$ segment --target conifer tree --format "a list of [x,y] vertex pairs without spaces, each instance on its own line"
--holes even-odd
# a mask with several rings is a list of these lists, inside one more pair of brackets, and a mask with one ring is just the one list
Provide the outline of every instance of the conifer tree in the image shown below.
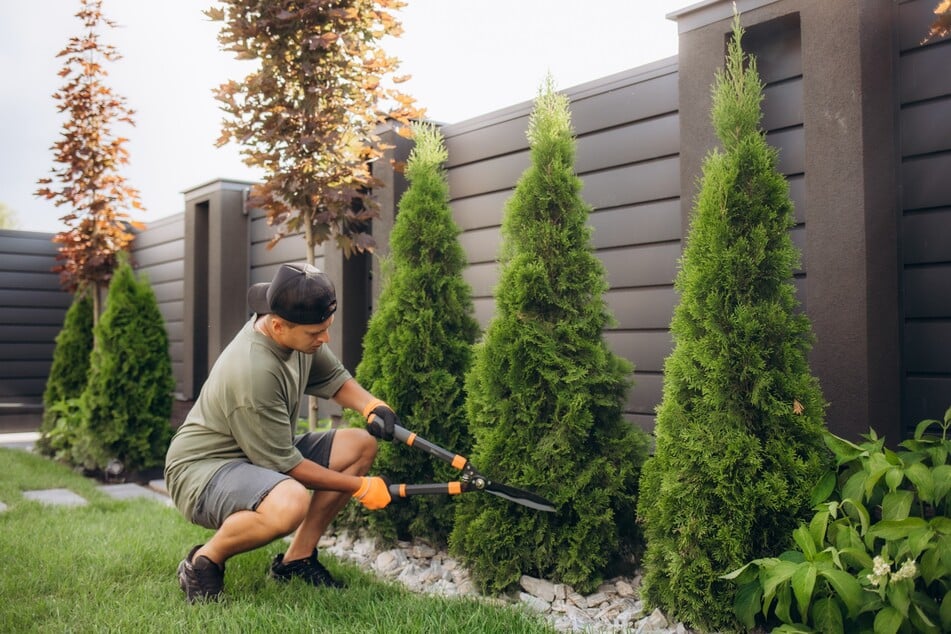
[[119,461],[126,472],[159,465],[163,461],[172,432],[170,422],[174,384],[166,328],[153,291],[147,279],[137,279],[127,259],[122,257],[110,283],[106,308],[94,332],[98,344],[91,355],[89,382],[82,397],[87,419],[85,423],[90,449],[84,461],[87,466],[106,467],[113,459]]
[[[51,441],[51,435],[63,410],[63,402],[80,397],[87,383],[93,340],[93,305],[89,294],[80,292],[76,294],[65,316],[63,327],[56,337],[52,363],[44,391],[43,400],[44,411],[37,446],[41,453],[52,456],[57,449]],[[63,425],[68,425],[70,421],[64,421]]]
[[[414,136],[416,143],[405,166],[409,187],[400,200],[397,218],[390,236],[391,251],[379,303],[371,319],[363,342],[364,353],[357,371],[357,380],[399,412],[404,426],[431,441],[465,455],[472,446],[465,419],[464,377],[469,367],[479,324],[474,320],[471,290],[461,275],[467,263],[450,210],[447,177],[442,166],[448,157],[441,134],[433,125],[416,124]],[[449,497],[417,496],[390,505],[387,509],[366,515],[371,528],[387,539],[420,537],[445,544],[452,526],[454,508]],[[458,480],[458,472],[421,452],[383,443],[374,466],[394,482],[419,483]]]
[[676,282],[681,297],[670,326],[675,345],[665,364],[663,399],[657,410],[655,455],[644,466],[638,512],[647,538],[643,592],[651,605],[692,626],[708,630],[738,628],[733,615],[733,587],[719,577],[757,557],[782,551],[793,528],[809,507],[809,496],[828,455],[821,440],[825,404],[817,381],[810,373],[806,358],[813,338],[808,318],[797,310],[792,274],[799,258],[788,233],[794,222],[787,182],[777,170],[777,154],[760,130],[762,88],[753,58],[745,58],[741,45],[742,29],[736,16],[724,68],[717,72],[713,87],[712,123],[724,149],[712,151],[704,160],[702,180]]
[[479,346],[467,382],[469,423],[475,439],[472,462],[493,479],[536,491],[554,502],[557,513],[543,513],[491,496],[462,495],[450,541],[452,550],[464,560],[483,589],[500,592],[516,583],[522,574],[565,582],[584,592],[596,588],[611,563],[628,559],[638,542],[634,524],[638,478],[646,452],[647,435],[622,418],[622,405],[630,382],[631,364],[610,352],[601,333],[612,320],[602,296],[607,288],[603,267],[592,251],[588,216],[590,209],[579,194],[583,183],[574,173],[575,144],[567,98],[555,92],[550,77],[537,96],[528,127],[532,165],[522,174],[504,212],[500,280],[496,292],[496,313]]

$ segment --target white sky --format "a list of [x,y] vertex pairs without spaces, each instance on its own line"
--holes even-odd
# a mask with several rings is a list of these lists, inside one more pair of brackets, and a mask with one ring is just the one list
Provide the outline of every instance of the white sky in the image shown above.
[[[410,0],[398,14],[406,33],[383,44],[386,51],[402,60],[398,73],[413,75],[400,89],[415,97],[431,119],[452,124],[532,99],[547,72],[551,72],[558,88],[568,88],[677,54],[677,25],[664,16],[695,2],[689,0]],[[139,189],[146,211],[134,217],[147,223],[184,210],[183,191],[215,179],[257,180],[261,175],[242,164],[237,145],[215,148],[222,116],[211,90],[228,79],[242,79],[251,67],[219,49],[216,37],[221,24],[208,21],[201,11],[215,4],[214,0],[103,0],[103,13],[121,27],[102,31],[102,41],[116,46],[124,58],[107,66],[109,86],[135,110],[136,127],[119,126],[113,131],[129,138],[130,164],[121,171],[131,186]],[[48,176],[53,165],[50,147],[60,137],[62,119],[51,96],[61,85],[59,52],[71,36],[80,34],[79,0],[0,0],[0,200],[15,212],[20,230],[57,232],[64,227],[58,220],[66,211],[33,195],[39,178]]]

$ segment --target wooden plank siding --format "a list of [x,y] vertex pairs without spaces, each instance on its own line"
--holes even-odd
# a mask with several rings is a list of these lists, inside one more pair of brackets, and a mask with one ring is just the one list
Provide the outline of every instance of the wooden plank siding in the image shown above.
[[902,337],[903,362],[902,421],[906,435],[910,435],[918,421],[927,418],[940,418],[951,403],[951,178],[951,75],[948,71],[948,60],[951,55],[951,38],[921,43],[933,18],[934,1],[914,0],[900,3],[898,33],[900,51],[898,61],[900,105],[899,109],[901,160],[901,227],[903,332]]
[[183,392],[184,356],[185,266],[185,216],[183,212],[148,224],[145,230],[138,233],[132,247],[132,259],[137,275],[148,280],[155,294],[159,310],[165,322],[169,340],[169,349],[175,381],[175,392]]
[[[570,99],[573,126],[577,137],[575,170],[583,182],[582,196],[591,207],[592,246],[605,267],[609,290],[604,297],[617,322],[604,333],[611,350],[635,363],[634,386],[627,399],[624,416],[648,430],[653,428],[654,409],[661,397],[663,361],[671,349],[669,324],[676,298],[672,285],[680,252],[681,227],[680,214],[678,89],[676,60],[670,59],[564,91]],[[462,230],[460,239],[469,263],[463,275],[472,288],[477,320],[484,329],[494,315],[494,292],[499,274],[500,229],[505,205],[523,171],[531,164],[526,133],[532,105],[531,101],[483,117],[442,128],[449,153],[448,180],[454,218]]]

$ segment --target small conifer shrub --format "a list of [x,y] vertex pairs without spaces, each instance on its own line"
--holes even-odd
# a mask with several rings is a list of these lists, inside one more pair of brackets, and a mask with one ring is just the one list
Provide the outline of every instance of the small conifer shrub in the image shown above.
[[70,428],[80,423],[63,416],[63,406],[66,401],[78,398],[84,390],[87,382],[91,352],[93,345],[93,302],[87,292],[79,291],[75,295],[64,319],[63,328],[56,337],[52,363],[43,396],[43,415],[37,447],[42,454],[53,456],[69,447]]
[[538,492],[552,501],[558,512],[544,513],[493,496],[469,493],[459,503],[450,549],[462,558],[484,590],[495,592],[510,588],[524,574],[566,583],[583,592],[595,589],[612,563],[629,560],[638,542],[634,521],[638,480],[647,445],[647,435],[622,418],[622,405],[630,382],[631,364],[609,351],[601,332],[612,320],[602,296],[607,288],[603,267],[592,251],[588,218],[590,209],[580,195],[582,182],[574,173],[575,144],[567,98],[555,92],[550,78],[537,97],[528,127],[532,164],[523,174],[505,208],[500,280],[496,290],[496,312],[479,347],[467,382],[469,423],[476,441],[471,461],[490,478]]
[[745,65],[741,44],[742,30],[736,17],[724,69],[716,74],[713,90],[712,122],[723,147],[708,154],[676,283],[681,298],[670,325],[675,347],[665,363],[663,399],[657,410],[655,454],[644,467],[638,513],[647,541],[643,592],[651,606],[660,608],[669,616],[705,630],[738,628],[732,609],[735,589],[722,576],[748,561],[782,550],[797,522],[809,512],[810,491],[831,458],[822,441],[825,404],[817,381],[810,373],[806,358],[813,339],[808,318],[797,310],[792,274],[799,258],[788,234],[794,219],[786,181],[777,170],[777,152],[769,146],[760,128],[762,88],[753,58]]
[[96,346],[91,355],[89,382],[82,396],[86,417],[84,432],[88,435],[89,451],[83,458],[84,466],[104,468],[116,459],[126,472],[162,465],[172,433],[170,422],[174,384],[166,328],[153,291],[147,279],[138,279],[127,259],[123,258],[110,283],[105,311],[95,329]]
[[[461,275],[467,260],[458,239],[459,230],[450,213],[447,177],[442,166],[448,157],[440,132],[433,125],[417,124],[414,131],[415,146],[407,160],[406,173],[410,185],[400,201],[399,210],[390,238],[391,251],[379,301],[363,341],[364,352],[356,378],[373,393],[394,408],[406,428],[439,445],[465,456],[471,446],[465,415],[464,378],[470,364],[478,325],[474,318],[470,288]],[[454,515],[452,500],[445,496],[417,496],[393,503],[385,510],[366,514],[371,529],[386,539],[421,537],[437,543],[446,543]],[[459,472],[422,452],[400,445],[382,443],[374,468],[395,483],[442,482],[459,479]]]

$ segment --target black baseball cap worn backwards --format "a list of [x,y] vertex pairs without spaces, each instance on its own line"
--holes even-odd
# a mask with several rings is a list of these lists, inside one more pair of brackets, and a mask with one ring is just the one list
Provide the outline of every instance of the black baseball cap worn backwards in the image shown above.
[[275,314],[289,322],[302,325],[323,323],[333,315],[337,307],[335,288],[326,273],[307,263],[283,264],[275,274],[271,282],[254,284],[248,290],[248,304],[251,310],[258,314]]

